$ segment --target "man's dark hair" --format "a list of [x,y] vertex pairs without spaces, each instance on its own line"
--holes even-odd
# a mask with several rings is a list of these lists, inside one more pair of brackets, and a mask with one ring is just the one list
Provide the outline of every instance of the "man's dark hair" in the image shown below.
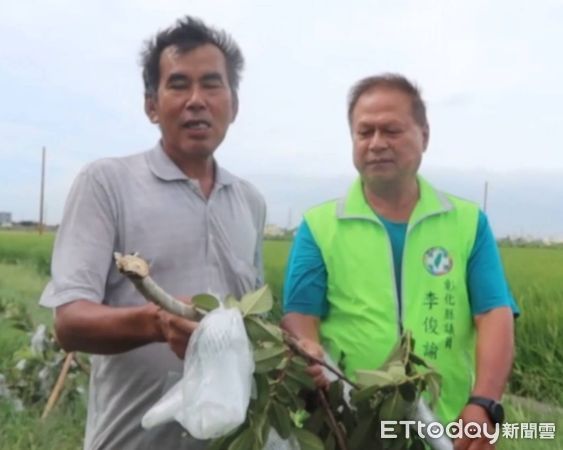
[[175,25],[158,33],[155,37],[147,41],[141,55],[145,96],[156,96],[160,78],[160,58],[163,51],[170,46],[174,46],[181,52],[187,52],[206,44],[211,44],[219,48],[225,57],[228,81],[235,103],[238,99],[238,88],[244,63],[244,59],[241,50],[231,36],[224,31],[207,26],[204,22],[199,19],[187,16],[178,20]]
[[348,98],[348,118],[350,126],[352,122],[352,113],[360,97],[365,93],[376,88],[397,90],[404,93],[410,97],[412,113],[415,120],[422,128],[428,128],[428,122],[426,112],[426,107],[419,88],[412,82],[402,75],[393,73],[387,73],[365,78],[356,83],[350,90]]

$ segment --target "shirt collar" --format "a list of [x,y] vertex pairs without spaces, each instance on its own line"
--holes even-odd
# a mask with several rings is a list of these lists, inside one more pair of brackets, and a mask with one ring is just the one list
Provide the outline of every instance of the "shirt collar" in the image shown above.
[[[174,163],[166,153],[159,142],[156,146],[149,151],[147,156],[147,160],[149,168],[154,175],[164,181],[175,181],[179,180],[190,181],[195,181],[182,172],[178,166]],[[215,184],[220,186],[229,185],[235,181],[235,177],[231,173],[219,166],[214,159],[215,173]]]
[[[436,190],[422,177],[418,174],[417,179],[420,191],[420,195],[408,223],[416,223],[429,216],[446,212],[453,208],[451,201],[441,192]],[[365,219],[378,221],[377,216],[371,208],[365,197],[363,189],[363,185],[360,177],[358,177],[349,190],[347,196],[339,200],[336,214],[339,219]]]

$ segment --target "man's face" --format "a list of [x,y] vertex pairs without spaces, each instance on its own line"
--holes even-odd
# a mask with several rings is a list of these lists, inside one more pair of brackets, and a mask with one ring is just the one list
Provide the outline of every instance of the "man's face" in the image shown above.
[[210,157],[223,140],[230,124],[236,116],[236,110],[227,77],[225,56],[215,45],[207,44],[186,52],[179,52],[175,46],[168,47],[162,52],[160,60],[160,77],[156,97],[147,97],[145,106],[147,114],[153,123],[158,123],[161,130],[163,146],[168,155],[174,160],[198,159]]
[[419,166],[428,141],[428,130],[420,126],[415,120],[412,114],[411,100],[408,95],[396,89],[382,87],[369,90],[360,96],[353,110],[351,120],[351,131],[353,143],[353,153],[354,165],[367,185],[380,185],[399,184],[403,181],[415,178]]

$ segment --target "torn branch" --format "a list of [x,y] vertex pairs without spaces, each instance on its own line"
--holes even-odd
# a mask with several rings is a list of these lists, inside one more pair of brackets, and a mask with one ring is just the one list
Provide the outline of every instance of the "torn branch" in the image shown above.
[[148,263],[137,254],[122,255],[121,253],[115,252],[114,256],[118,270],[128,278],[132,282],[140,293],[148,300],[156,304],[168,312],[191,320],[200,320],[201,316],[193,306],[184,303],[178,300],[167,293],[150,277]]

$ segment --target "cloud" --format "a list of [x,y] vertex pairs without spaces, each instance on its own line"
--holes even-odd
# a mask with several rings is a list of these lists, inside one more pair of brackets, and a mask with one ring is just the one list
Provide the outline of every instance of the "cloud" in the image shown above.
[[10,181],[0,192],[0,209],[11,208],[22,217],[35,214],[35,196],[38,153],[44,144],[49,150],[49,176],[58,186],[49,185],[50,218],[57,221],[69,186],[80,167],[93,159],[136,152],[154,145],[159,133],[147,122],[142,109],[142,87],[138,57],[143,41],[187,12],[230,31],[243,48],[247,62],[240,93],[241,111],[217,157],[235,173],[259,173],[304,179],[354,177],[350,156],[350,142],[345,116],[347,91],[354,80],[381,71],[401,71],[419,83],[428,102],[432,132],[431,145],[423,167],[450,170],[490,169],[499,172],[513,172],[523,168],[563,170],[563,138],[557,131],[563,120],[560,106],[563,102],[563,61],[558,57],[563,36],[563,5],[556,1],[502,1],[468,0],[455,3],[406,0],[394,2],[357,1],[351,6],[335,0],[320,2],[257,2],[249,0],[226,2],[186,1],[118,0],[111,2],[52,0],[37,2],[24,0],[3,8],[0,18],[1,60],[0,84],[4,87],[0,123],[3,146],[0,152],[0,179]]

